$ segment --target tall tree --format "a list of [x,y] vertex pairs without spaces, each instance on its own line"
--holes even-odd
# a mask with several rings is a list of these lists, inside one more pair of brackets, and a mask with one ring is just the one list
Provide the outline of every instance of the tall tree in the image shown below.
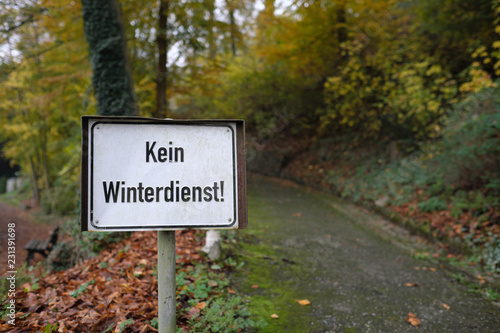
[[0,42],[4,51],[12,50],[12,56],[3,58],[0,70],[2,87],[0,91],[0,139],[5,141],[3,153],[20,166],[25,174],[31,176],[34,201],[41,200],[48,209],[53,208],[54,186],[59,185],[57,192],[70,199],[75,192],[79,170],[79,159],[76,153],[79,148],[79,117],[88,110],[81,105],[89,105],[86,91],[90,82],[90,67],[86,60],[88,54],[82,31],[80,2],[69,3],[63,0],[41,0],[39,1],[21,1],[0,3],[0,13],[8,12],[10,19],[3,27]]
[[156,108],[154,116],[158,118],[165,118],[167,115],[168,106],[167,99],[167,65],[168,43],[168,37],[167,32],[168,26],[169,0],[160,0],[159,9],[158,14],[159,12],[157,39],[158,55],[156,87]]
[[123,115],[137,115],[138,111],[129,59],[127,50],[120,5],[118,0],[82,0],[82,7],[85,35],[89,44],[93,74],[93,80],[94,92],[97,99],[98,113],[102,115],[118,116]]

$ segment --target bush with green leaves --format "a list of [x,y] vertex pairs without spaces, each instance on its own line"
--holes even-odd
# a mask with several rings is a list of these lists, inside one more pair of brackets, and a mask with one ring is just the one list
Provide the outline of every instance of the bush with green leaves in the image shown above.
[[469,190],[484,188],[496,195],[500,194],[500,136],[500,87],[495,87],[473,95],[459,105],[453,110],[443,134],[443,139],[438,145],[438,153],[432,160],[430,164],[442,177],[445,186],[451,186],[456,189]]
[[54,271],[60,271],[68,269],[72,267],[79,262],[94,257],[107,247],[108,244],[119,242],[129,236],[131,232],[116,232],[112,233],[98,232],[81,232],[80,220],[76,219],[71,219],[66,222],[62,229],[62,235],[67,235],[68,239],[57,243],[55,247],[49,255],[47,260],[49,270]]
[[[490,198],[500,196],[500,123],[500,87],[494,87],[472,95],[454,108],[450,113],[446,127],[442,129],[442,139],[426,142],[420,142],[417,148],[402,158],[393,161],[387,158],[389,146],[395,143],[380,144],[377,153],[373,153],[368,157],[360,158],[361,164],[341,156],[351,168],[348,174],[334,169],[330,174],[329,181],[335,185],[343,196],[359,199],[373,199],[383,194],[398,202],[411,199],[416,188],[424,189],[429,200],[421,205],[426,211],[446,209],[446,201],[436,198],[442,195],[451,197],[460,191],[470,192],[475,191],[475,198],[467,194],[468,200],[474,202],[476,210],[484,202],[491,206],[498,206],[499,202]],[[359,150],[345,154],[359,154]],[[481,199],[478,191],[483,194]]]
[[485,267],[489,270],[493,272],[500,273],[500,237],[497,235],[490,235],[490,241],[486,242],[483,256],[485,263]]

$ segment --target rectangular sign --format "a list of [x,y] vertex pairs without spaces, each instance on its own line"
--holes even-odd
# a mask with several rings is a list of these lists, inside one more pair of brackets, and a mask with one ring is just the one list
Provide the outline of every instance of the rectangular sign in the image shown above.
[[82,166],[81,229],[91,231],[165,230],[190,228],[211,229],[246,228],[247,223],[245,157],[244,121],[240,120],[164,120],[134,117],[109,117],[83,116],[82,121]]

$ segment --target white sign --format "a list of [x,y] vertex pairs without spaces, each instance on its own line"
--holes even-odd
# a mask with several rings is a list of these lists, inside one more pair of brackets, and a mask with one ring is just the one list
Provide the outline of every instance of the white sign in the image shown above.
[[238,133],[242,131],[242,121],[163,121],[141,118],[83,117],[82,127],[84,135],[82,167],[82,187],[86,201],[81,207],[87,211],[82,214],[82,230],[97,231],[158,230],[190,228],[238,228],[242,215],[246,226],[246,211],[240,215],[238,210],[247,205],[239,207],[239,199],[238,183],[243,178],[237,173],[244,169],[244,160],[237,160],[243,155],[238,150]]

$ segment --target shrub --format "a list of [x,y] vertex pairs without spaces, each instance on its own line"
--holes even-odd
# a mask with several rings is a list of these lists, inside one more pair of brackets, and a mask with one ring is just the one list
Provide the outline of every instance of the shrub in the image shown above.
[[439,211],[447,209],[446,201],[441,197],[432,197],[428,199],[419,203],[418,202],[418,206],[419,210],[426,212],[437,211]]

